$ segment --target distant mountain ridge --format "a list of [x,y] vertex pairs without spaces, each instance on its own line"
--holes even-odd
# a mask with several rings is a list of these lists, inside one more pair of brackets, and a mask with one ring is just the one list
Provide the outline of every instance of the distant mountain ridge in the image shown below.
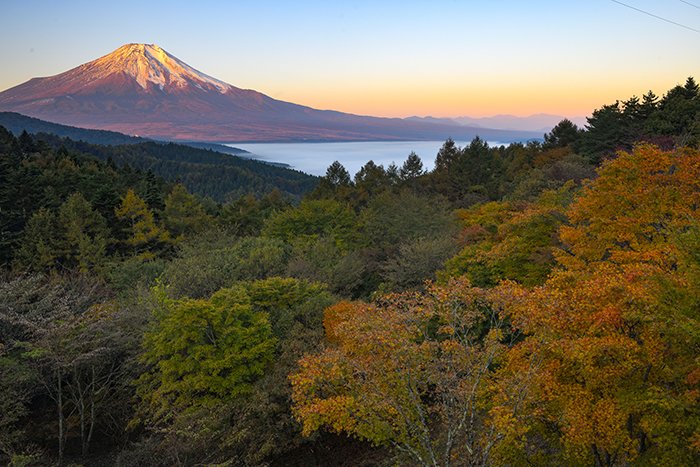
[[413,116],[406,119],[415,122],[423,122],[443,124],[445,125],[454,124],[470,127],[520,131],[532,131],[542,133],[547,133],[562,120],[567,118],[582,128],[586,123],[586,118],[581,116],[571,117],[543,113],[523,117],[505,114],[488,117],[470,117],[466,116],[449,118],[423,117]]
[[246,142],[418,140],[470,139],[477,135],[487,140],[507,143],[542,137],[540,132],[500,130],[470,127],[452,123],[436,123],[393,118],[368,117],[327,110],[320,110],[275,99],[253,90],[241,89],[200,72],[156,45],[150,44],[127,44],[104,56],[55,76],[33,79],[0,93],[0,110],[16,112],[52,122],[93,129],[108,130],[151,138],[183,141],[232,142]]

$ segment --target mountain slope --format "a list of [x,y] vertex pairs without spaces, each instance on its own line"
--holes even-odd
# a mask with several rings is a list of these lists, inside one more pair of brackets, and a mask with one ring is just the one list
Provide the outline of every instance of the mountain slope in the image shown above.
[[12,111],[58,123],[163,139],[230,142],[247,141],[417,140],[454,138],[465,139],[478,135],[485,139],[506,142],[541,137],[540,133],[469,128],[457,125],[429,123],[386,118],[368,117],[311,108],[274,99],[256,91],[241,89],[213,78],[196,70],[156,45],[127,44],[107,55],[55,76],[33,79],[0,93],[0,110]]

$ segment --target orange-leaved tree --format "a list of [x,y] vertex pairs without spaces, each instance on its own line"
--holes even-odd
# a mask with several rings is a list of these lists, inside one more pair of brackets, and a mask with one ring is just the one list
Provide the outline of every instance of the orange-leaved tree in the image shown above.
[[[691,465],[700,462],[700,267],[700,152],[689,148],[666,152],[644,144],[601,166],[598,178],[588,184],[580,198],[568,209],[569,225],[559,231],[564,246],[557,256],[559,266],[543,286],[529,290],[512,283],[501,284],[497,292],[508,308],[513,324],[529,336],[510,351],[499,374],[500,381],[507,383],[496,397],[495,423],[517,434],[497,448],[504,462],[529,451],[560,453],[542,462],[626,465],[631,462],[654,465]],[[523,409],[517,417],[510,412],[515,397],[507,392],[519,378],[526,383],[538,382],[519,403]]]
[[498,307],[491,302],[488,291],[470,287],[468,281],[452,280],[444,287],[429,285],[425,292],[385,296],[373,304],[358,302],[341,302],[325,310],[324,324],[329,347],[319,354],[305,356],[299,363],[299,370],[290,376],[295,416],[303,423],[303,432],[308,435],[322,428],[352,435],[379,445],[391,445],[413,462],[423,465],[482,465],[488,461],[491,450],[501,436],[487,421],[489,393],[492,389],[493,369],[505,350],[504,324]]

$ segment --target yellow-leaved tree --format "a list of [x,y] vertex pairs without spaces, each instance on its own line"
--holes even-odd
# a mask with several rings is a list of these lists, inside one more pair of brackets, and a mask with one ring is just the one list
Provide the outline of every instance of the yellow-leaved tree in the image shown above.
[[154,257],[153,251],[160,249],[169,241],[169,235],[167,231],[159,226],[155,221],[153,213],[148,207],[145,201],[141,198],[130,188],[121,200],[121,203],[115,210],[116,217],[125,224],[124,230],[127,237],[125,243],[134,255],[147,259]]
[[[700,225],[700,151],[689,149],[662,151],[653,146],[642,145],[601,166],[598,178],[589,183],[568,211],[569,224],[559,230],[563,246],[556,256],[559,266],[543,286],[527,289],[513,283],[502,284],[497,291],[508,307],[513,325],[529,336],[510,351],[499,375],[501,386],[492,415],[502,430],[515,434],[497,448],[502,462],[515,462],[530,453],[539,452],[541,462],[605,465],[696,465],[700,460],[700,321],[700,256],[698,252]],[[507,392],[518,380],[530,386],[527,397]],[[520,397],[520,414],[513,414],[514,397]],[[548,457],[541,454],[545,451],[558,454]]]

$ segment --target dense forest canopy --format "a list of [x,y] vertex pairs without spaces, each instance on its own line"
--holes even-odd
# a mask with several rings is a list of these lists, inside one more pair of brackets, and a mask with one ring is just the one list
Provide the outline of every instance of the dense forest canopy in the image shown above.
[[183,183],[192,193],[211,198],[218,202],[229,201],[249,193],[262,196],[276,189],[295,198],[299,198],[314,187],[318,178],[285,167],[281,164],[264,163],[240,156],[251,155],[245,151],[217,144],[186,142],[176,143],[160,142],[109,131],[77,128],[44,121],[11,112],[0,112],[0,125],[18,138],[25,132],[35,138],[35,146],[92,155],[105,162],[110,162],[119,167],[127,166],[162,177],[167,181]]
[[320,180],[269,168],[242,176],[248,166],[224,163],[214,152],[149,143],[105,147],[48,135],[13,134],[0,128],[0,462],[15,465],[65,464],[100,465],[524,465],[694,465],[700,463],[700,117],[700,96],[696,82],[690,79],[658,98],[652,92],[595,110],[583,129],[564,119],[538,142],[492,147],[478,137],[464,148],[446,140],[429,172],[415,153],[403,163],[384,167],[369,160],[354,177],[335,161]]

